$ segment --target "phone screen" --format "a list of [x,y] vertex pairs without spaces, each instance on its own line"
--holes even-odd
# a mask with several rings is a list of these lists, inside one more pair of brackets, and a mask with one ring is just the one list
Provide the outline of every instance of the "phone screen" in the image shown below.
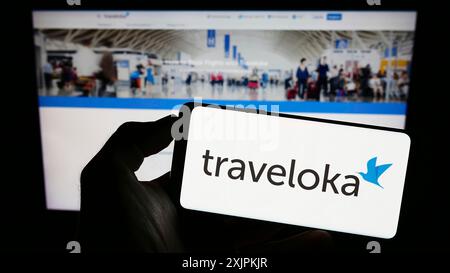
[[185,152],[182,169],[173,172],[182,180],[180,204],[188,209],[337,231],[391,239],[396,233],[408,159],[410,143],[409,137],[399,130],[274,113],[252,109],[242,110],[211,105],[196,106],[191,105],[180,110],[185,116],[179,120],[187,122],[183,143],[175,146],[175,155]]

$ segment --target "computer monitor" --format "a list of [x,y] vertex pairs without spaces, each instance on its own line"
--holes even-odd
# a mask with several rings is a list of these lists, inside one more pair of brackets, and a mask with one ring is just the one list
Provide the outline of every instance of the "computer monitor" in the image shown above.
[[[99,150],[111,134],[125,121],[152,121],[177,111],[179,106],[194,99],[214,104],[265,107],[269,110],[301,115],[404,129],[405,125],[416,20],[416,11],[174,11],[106,11],[86,10],[62,11],[36,10],[32,13],[33,21],[37,85],[47,208],[59,210],[80,210],[79,180],[82,169]],[[173,144],[159,154],[146,160],[136,174],[140,180],[151,180],[170,170]]]

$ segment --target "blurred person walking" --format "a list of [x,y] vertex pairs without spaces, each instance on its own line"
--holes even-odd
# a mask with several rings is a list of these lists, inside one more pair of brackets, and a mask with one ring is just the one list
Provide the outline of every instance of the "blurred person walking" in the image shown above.
[[298,97],[301,99],[303,99],[307,88],[307,81],[309,77],[309,73],[307,68],[306,65],[306,58],[303,58],[300,60],[300,64],[298,68],[297,69],[296,74],[298,90]]
[[114,85],[117,79],[117,69],[115,65],[112,53],[109,50],[112,44],[112,43],[108,41],[103,45],[107,48],[104,52],[101,59],[99,64],[100,70],[97,76],[98,79],[100,80],[99,97],[104,97],[106,90],[113,94],[113,96],[116,96],[115,86]]
[[53,65],[48,62],[47,62],[43,65],[43,69],[44,81],[46,91],[46,95],[50,95],[50,93],[52,89],[53,70]]
[[320,62],[317,68],[318,78],[317,83],[319,90],[320,93],[322,89],[323,91],[324,89],[323,93],[327,95],[329,95],[328,92],[328,76],[329,68],[327,63],[326,62],[326,57],[324,56]]
[[149,61],[146,71],[145,84],[147,94],[150,95],[153,89],[153,87],[155,84],[154,70],[151,61]]

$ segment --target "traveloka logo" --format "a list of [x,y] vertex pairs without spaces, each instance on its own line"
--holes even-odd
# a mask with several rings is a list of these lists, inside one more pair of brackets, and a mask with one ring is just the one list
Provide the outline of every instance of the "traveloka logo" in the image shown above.
[[[333,167],[331,163],[326,163],[323,168],[315,169],[308,169],[298,168],[298,163],[296,159],[292,159],[289,164],[284,165],[280,164],[270,164],[265,162],[226,157],[213,154],[208,148],[202,156],[203,162],[203,173],[208,176],[220,178],[222,177],[231,180],[240,180],[255,183],[262,181],[267,182],[275,186],[286,186],[303,190],[318,190],[324,192],[330,191],[336,194],[342,194],[345,196],[353,196],[357,197],[359,193],[360,179],[357,175],[340,173]],[[393,164],[385,164],[377,166],[377,157],[374,157],[367,162],[367,169],[366,173],[358,172],[362,179],[370,183],[383,188],[379,181],[380,176]]]
[[383,188],[382,184],[381,186],[378,180],[383,173],[389,168],[393,165],[391,164],[385,164],[377,166],[376,165],[377,157],[374,157],[368,161],[367,164],[367,171],[366,173],[360,172],[359,173],[364,180],[368,182]]

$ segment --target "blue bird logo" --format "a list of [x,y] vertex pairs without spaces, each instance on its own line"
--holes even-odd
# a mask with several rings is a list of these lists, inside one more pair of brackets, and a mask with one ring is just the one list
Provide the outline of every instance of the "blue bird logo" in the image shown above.
[[380,185],[378,181],[379,177],[393,164],[385,164],[377,166],[376,165],[377,157],[374,157],[368,161],[367,164],[367,173],[359,172],[363,179],[370,183],[374,184],[382,188],[384,187]]

